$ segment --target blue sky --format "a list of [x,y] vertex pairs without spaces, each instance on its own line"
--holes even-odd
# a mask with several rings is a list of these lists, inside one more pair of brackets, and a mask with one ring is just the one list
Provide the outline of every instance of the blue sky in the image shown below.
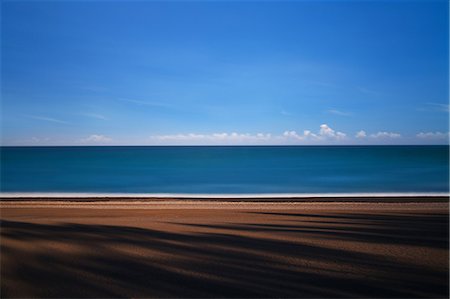
[[447,143],[449,114],[448,71],[448,1],[337,1],[235,2],[89,1],[2,1],[1,53],[2,71],[2,103],[1,120],[3,145],[166,144],[414,144]]

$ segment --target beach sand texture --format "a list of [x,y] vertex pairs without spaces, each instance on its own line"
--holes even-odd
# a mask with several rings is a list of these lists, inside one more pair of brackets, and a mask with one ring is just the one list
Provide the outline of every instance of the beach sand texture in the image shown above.
[[67,203],[61,202],[1,202],[1,297],[174,297],[178,298],[243,297],[281,297],[285,298],[312,297],[376,297],[387,298],[448,297],[448,248],[448,202],[398,203],[268,203],[174,202],[170,203],[114,202]]

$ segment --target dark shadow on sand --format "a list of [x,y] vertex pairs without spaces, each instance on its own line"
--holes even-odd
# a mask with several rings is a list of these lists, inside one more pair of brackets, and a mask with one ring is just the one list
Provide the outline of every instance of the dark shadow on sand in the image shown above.
[[[326,215],[277,213],[259,213],[263,216],[271,216],[289,220],[287,224],[257,223],[206,225],[176,223],[182,225],[200,229],[191,233],[184,233],[118,226],[69,224],[50,225],[11,221],[1,221],[1,278],[1,297],[169,297],[173,298],[248,297],[258,298],[269,297],[297,298],[326,297],[368,297],[389,298],[448,297],[448,270],[427,268],[390,259],[385,256],[310,245],[301,242],[303,235],[315,238],[362,242],[372,244],[390,244],[418,246],[428,249],[448,249],[448,214],[418,215],[332,214]],[[259,232],[294,235],[296,241],[287,241],[275,238],[251,237],[242,232]],[[48,244],[49,250],[31,250],[11,245],[21,241],[31,244],[38,242]]]

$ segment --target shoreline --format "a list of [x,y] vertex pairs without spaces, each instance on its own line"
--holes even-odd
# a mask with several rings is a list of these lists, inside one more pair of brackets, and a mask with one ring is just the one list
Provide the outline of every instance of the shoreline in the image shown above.
[[230,201],[266,201],[270,200],[279,201],[289,200],[296,201],[312,201],[316,200],[321,201],[332,201],[347,200],[352,201],[356,200],[387,199],[435,199],[450,198],[450,192],[381,192],[333,193],[256,193],[248,194],[244,193],[238,194],[217,193],[203,194],[177,193],[95,193],[61,192],[0,192],[0,201],[5,200],[66,200],[143,200],[195,200]]
[[375,211],[380,209],[394,211],[409,211],[420,210],[427,211],[446,210],[448,214],[449,206],[448,199],[439,201],[387,201],[324,201],[320,202],[316,201],[268,201],[264,202],[260,201],[218,201],[172,200],[154,201],[132,200],[106,200],[100,201],[96,200],[88,201],[34,200],[0,201],[0,217],[3,212],[11,210],[25,210],[30,211],[35,210],[63,210],[67,209],[74,210],[122,210],[135,211],[139,210],[143,211],[156,210],[177,210],[184,213],[188,213],[195,210],[227,210],[231,211],[254,210],[294,210],[311,211],[315,210],[342,211],[360,210],[363,211]]

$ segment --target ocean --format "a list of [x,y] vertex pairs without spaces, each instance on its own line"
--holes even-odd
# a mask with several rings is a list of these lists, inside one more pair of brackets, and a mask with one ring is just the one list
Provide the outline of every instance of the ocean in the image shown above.
[[59,193],[125,193],[204,194],[300,194],[323,193],[360,193],[449,192],[449,146],[443,146],[176,146],[91,146],[89,147],[1,147],[0,158],[1,164],[0,191],[24,193],[32,192]]

